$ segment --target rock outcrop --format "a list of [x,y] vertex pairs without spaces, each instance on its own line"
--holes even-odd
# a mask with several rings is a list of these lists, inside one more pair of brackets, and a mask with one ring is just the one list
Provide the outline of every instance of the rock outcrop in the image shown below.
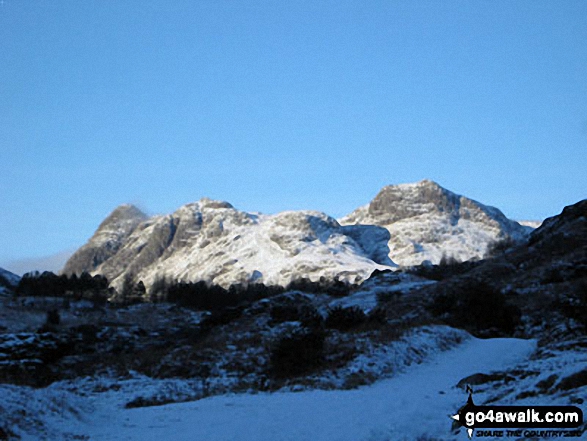
[[436,264],[445,256],[462,261],[484,257],[489,243],[509,237],[515,240],[523,239],[532,229],[509,219],[499,210],[454,193],[429,180],[425,180],[412,184],[403,184],[384,187],[369,204],[361,207],[338,221],[343,225],[375,225],[383,227],[389,231],[390,238],[388,244],[389,256],[395,263],[408,266],[420,264],[427,261]]

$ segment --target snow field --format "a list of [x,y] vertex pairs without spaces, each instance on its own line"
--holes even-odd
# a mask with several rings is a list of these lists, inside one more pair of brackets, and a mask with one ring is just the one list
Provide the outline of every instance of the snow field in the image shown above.
[[[452,434],[449,416],[465,403],[467,394],[454,386],[460,379],[475,373],[506,369],[527,358],[536,346],[534,340],[506,339],[483,340],[471,338],[454,350],[439,354],[428,362],[413,367],[393,378],[351,391],[324,391],[320,390],[216,396],[194,402],[133,409],[121,409],[112,413],[112,404],[107,400],[95,402],[96,410],[87,417],[87,424],[78,428],[93,440],[160,440],[164,439],[185,440],[246,441],[261,440],[284,441],[357,441],[414,440],[423,435],[442,440],[465,439],[465,433]],[[484,396],[478,395],[475,400],[482,402]]]

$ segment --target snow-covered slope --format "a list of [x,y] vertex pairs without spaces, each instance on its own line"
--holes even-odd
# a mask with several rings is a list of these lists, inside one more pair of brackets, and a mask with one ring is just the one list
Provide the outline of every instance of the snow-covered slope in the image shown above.
[[509,219],[499,210],[451,192],[432,181],[424,180],[417,183],[384,187],[370,203],[361,207],[339,220],[342,225],[364,224],[381,226],[389,231],[390,237],[388,244],[390,258],[396,263],[402,265],[415,265],[425,262],[438,263],[444,255],[463,261],[484,256],[490,243],[506,237],[517,239],[522,238],[531,230]]
[[5,284],[9,287],[16,287],[20,281],[20,277],[18,275],[14,274],[13,273],[2,268],[0,268],[0,276],[1,280],[5,282]]
[[7,294],[17,286],[20,280],[20,277],[0,267],[0,295]]
[[525,234],[525,228],[507,218],[499,211],[450,192],[430,181],[385,187],[370,204],[357,210],[339,222],[323,213],[312,211],[288,211],[272,215],[253,214],[237,210],[228,203],[206,199],[182,206],[175,213],[148,218],[131,204],[118,207],[100,226],[92,238],[69,259],[63,273],[102,273],[119,288],[127,275],[148,285],[160,277],[189,281],[205,280],[225,287],[237,283],[262,282],[266,284],[286,285],[294,279],[307,278],[316,281],[323,277],[358,282],[367,278],[373,270],[421,263],[425,261],[437,263],[444,254],[462,260],[483,257],[489,243],[507,236],[518,238]]
[[[115,399],[122,393],[91,394],[94,409],[89,412],[77,396],[67,394],[67,409],[75,403],[81,410],[80,422],[71,417],[65,419],[47,413],[45,418],[47,429],[55,432],[72,431],[89,435],[92,440],[158,440],[162,439],[191,440],[195,439],[210,440],[330,440],[369,441],[433,439],[442,440],[466,439],[466,435],[452,433],[450,416],[466,402],[466,392],[454,386],[464,377],[478,373],[490,373],[495,370],[507,369],[526,359],[535,347],[535,341],[508,339],[479,340],[473,338],[451,351],[442,352],[427,362],[409,368],[404,373],[370,386],[348,391],[309,390],[298,392],[282,392],[216,396],[193,402],[132,409],[121,409]],[[46,401],[57,394],[48,390],[42,397]],[[484,395],[475,395],[478,401],[483,402]]]
[[517,222],[521,225],[527,227],[528,227],[533,230],[540,227],[543,221],[537,220],[518,220]]
[[[373,270],[386,268],[375,261],[380,260],[384,264],[393,264],[370,240],[388,232],[376,226],[365,227],[359,233],[357,228],[342,228],[335,219],[322,213],[310,211],[292,211],[271,215],[251,214],[237,210],[227,203],[204,198],[198,202],[185,205],[172,214],[145,219],[128,206],[119,207],[102,225],[86,245],[71,258],[64,269],[65,273],[87,271],[104,274],[116,286],[120,286],[127,273],[149,285],[159,277],[188,281],[205,280],[225,287],[237,283],[260,282],[283,285],[302,277],[318,280],[322,277],[329,279],[338,278],[355,282],[367,278]],[[121,219],[114,214],[131,212],[132,216],[124,216],[122,221],[110,222],[111,218]]]

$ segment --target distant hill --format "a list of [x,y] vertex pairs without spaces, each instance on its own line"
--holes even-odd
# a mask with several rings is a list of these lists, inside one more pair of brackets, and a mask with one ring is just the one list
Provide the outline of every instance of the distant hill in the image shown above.
[[20,277],[13,273],[2,268],[0,268],[0,295],[6,294],[14,290],[14,289],[18,284],[20,280]]
[[6,263],[5,267],[9,268],[11,272],[19,275],[23,275],[28,272],[37,271],[41,272],[46,271],[57,273],[62,270],[62,269],[75,250],[66,250],[52,255],[35,258],[22,259]]

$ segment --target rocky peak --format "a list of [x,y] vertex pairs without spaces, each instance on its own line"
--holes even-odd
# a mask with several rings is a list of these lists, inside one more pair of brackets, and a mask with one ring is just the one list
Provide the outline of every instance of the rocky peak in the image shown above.
[[437,264],[444,254],[462,260],[483,257],[489,243],[504,236],[523,235],[524,228],[508,219],[498,210],[458,195],[429,180],[424,180],[417,183],[385,186],[372,201],[339,221],[323,213],[312,211],[287,211],[271,215],[256,214],[240,211],[227,202],[204,198],[181,207],[171,214],[148,218],[135,207],[128,205],[119,207],[103,222],[87,244],[75,253],[67,264],[65,272],[89,271],[104,274],[117,288],[128,274],[148,286],[162,276],[175,280],[203,280],[225,286],[235,283],[248,283],[252,281],[284,285],[298,278],[359,280],[366,278],[373,270],[401,265],[413,265],[428,261]]
[[225,201],[215,200],[205,197],[198,202],[199,207],[203,210],[204,209],[234,209],[233,205]]
[[88,243],[83,246],[73,254],[67,262],[62,272],[66,274],[79,274],[85,271],[91,272],[117,252],[124,242],[141,223],[149,218],[148,216],[135,206],[131,204],[123,204],[118,207],[101,222],[98,228]]
[[141,222],[149,217],[137,207],[131,204],[122,204],[110,213],[101,223],[98,228],[98,231],[105,228],[130,223]]
[[483,257],[489,243],[508,236],[518,240],[525,236],[528,229],[509,219],[499,210],[447,190],[434,181],[424,180],[415,183],[384,186],[370,203],[357,209],[347,216],[338,221],[343,225],[375,225],[385,227],[390,232],[389,256],[393,261],[403,265],[415,265],[427,261],[438,264],[443,255],[452,256],[460,260],[466,260]]
[[435,182],[428,180],[424,180],[414,184],[404,184],[388,186],[384,187],[376,196],[369,205],[368,209],[368,213],[372,216],[378,219],[381,224],[390,224],[399,220],[415,217],[424,214],[428,214],[432,212],[443,213],[449,213],[459,209],[459,196],[443,188]]

